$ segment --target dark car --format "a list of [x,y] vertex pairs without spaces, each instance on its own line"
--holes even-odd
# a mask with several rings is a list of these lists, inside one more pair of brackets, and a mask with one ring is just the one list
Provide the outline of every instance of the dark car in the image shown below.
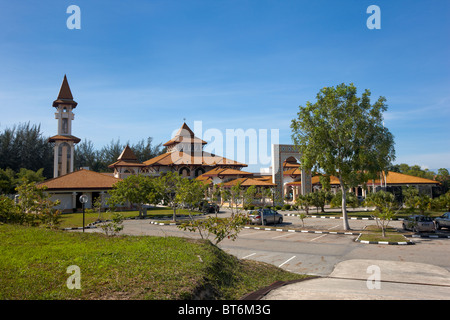
[[201,212],[208,213],[218,213],[219,211],[219,207],[218,205],[214,203],[209,203],[205,202],[201,204],[200,208]]
[[266,225],[270,223],[277,224],[275,223],[281,224],[283,221],[283,216],[274,210],[270,209],[257,209],[259,210],[254,210],[249,212],[249,218],[251,219],[251,223],[254,224],[262,224]]
[[402,224],[404,230],[411,230],[415,232],[430,231],[435,231],[435,226],[432,218],[422,215],[411,215],[404,220]]
[[435,218],[435,226],[437,230],[439,230],[443,227],[448,228],[450,228],[450,212],[447,212],[442,215],[442,216]]

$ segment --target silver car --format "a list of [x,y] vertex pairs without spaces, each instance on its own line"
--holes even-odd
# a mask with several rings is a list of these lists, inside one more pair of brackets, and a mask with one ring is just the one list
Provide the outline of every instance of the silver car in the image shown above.
[[443,227],[450,228],[450,212],[446,212],[440,217],[435,218],[435,226],[437,230],[439,230]]
[[262,224],[263,221],[265,226],[266,225],[270,223],[277,224],[275,223],[281,224],[283,221],[283,216],[277,212],[271,209],[257,209],[259,210],[254,210],[249,212],[249,217],[251,220],[251,224]]
[[435,225],[432,218],[422,215],[411,215],[403,221],[403,229],[406,230],[411,230],[414,232],[431,232],[435,231]]

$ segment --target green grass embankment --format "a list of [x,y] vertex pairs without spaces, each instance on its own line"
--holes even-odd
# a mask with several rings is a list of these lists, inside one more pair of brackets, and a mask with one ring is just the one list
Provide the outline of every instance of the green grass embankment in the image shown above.
[[[248,293],[269,285],[276,281],[286,281],[306,277],[301,275],[290,273],[271,265],[249,260],[239,260],[206,241],[172,237],[128,236],[108,237],[102,234],[57,231],[34,227],[27,227],[12,225],[0,225],[0,299],[159,299],[238,299]],[[79,266],[81,274],[81,289],[68,289],[67,280],[71,274],[67,273],[67,268],[72,265]]]

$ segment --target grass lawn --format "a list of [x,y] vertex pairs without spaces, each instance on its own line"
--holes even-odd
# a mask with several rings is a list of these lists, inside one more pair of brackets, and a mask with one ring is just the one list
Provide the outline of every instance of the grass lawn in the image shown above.
[[[82,227],[83,223],[83,215],[80,211],[76,213],[65,213],[61,215],[62,219],[61,220],[60,228]],[[147,216],[151,218],[158,218],[166,216],[172,217],[173,213],[173,209],[166,207],[155,207],[147,210]],[[98,213],[85,213],[85,224],[87,225],[98,220]],[[117,211],[120,213],[126,218],[131,218],[140,216],[138,211]],[[101,212],[102,220],[106,220],[111,219],[113,212]],[[189,211],[184,209],[177,210],[177,215],[189,215]],[[190,214],[201,214],[197,211],[195,211]]]
[[[278,280],[284,281],[303,278],[307,276],[290,273],[274,266],[249,260],[239,260],[216,247],[208,241],[192,240],[174,237],[129,236],[108,237],[102,234],[57,231],[36,227],[28,227],[4,224],[0,226],[0,299],[132,299],[193,299],[207,287],[209,293],[205,298],[214,299],[238,299],[248,293],[269,285]],[[81,289],[68,289],[66,283],[70,274],[65,272],[70,265],[77,265],[81,271]]]
[[371,225],[366,228],[359,238],[359,240],[370,241],[381,242],[379,241],[388,242],[408,242],[410,241],[401,234],[399,234],[395,228],[388,227],[386,230],[386,235],[384,238],[382,235],[381,229],[374,225]]

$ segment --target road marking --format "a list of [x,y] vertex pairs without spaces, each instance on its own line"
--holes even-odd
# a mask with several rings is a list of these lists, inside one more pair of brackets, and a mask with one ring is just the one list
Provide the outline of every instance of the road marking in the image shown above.
[[240,237],[241,236],[245,236],[254,234],[258,234],[260,232],[253,232],[249,233],[246,233],[237,235]]
[[290,235],[292,234],[287,233],[289,234],[285,234],[273,237],[272,239],[280,238],[281,237],[285,237]]
[[297,256],[294,256],[284,262],[277,267],[280,267],[292,260],[292,259],[296,257]]
[[245,259],[256,254],[257,253],[253,253],[251,254],[250,254],[240,259]]
[[315,241],[317,239],[321,238],[325,236],[327,236],[327,234],[324,234],[320,236],[312,239],[309,241]]
[[341,225],[337,225],[328,229],[329,230],[339,227]]

